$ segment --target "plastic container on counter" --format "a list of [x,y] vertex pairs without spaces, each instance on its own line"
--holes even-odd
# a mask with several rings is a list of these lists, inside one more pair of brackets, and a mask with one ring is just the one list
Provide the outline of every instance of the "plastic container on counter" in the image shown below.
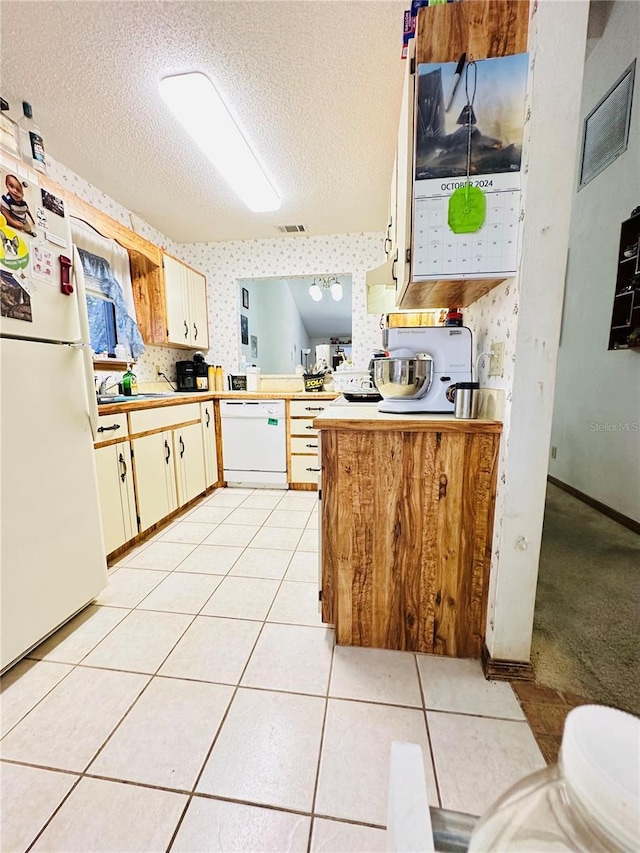
[[566,720],[558,764],[527,776],[508,791],[482,816],[471,836],[468,853],[490,853],[496,851],[543,853],[547,851],[575,851],[589,853],[630,853],[640,848],[640,719],[617,709],[599,706],[582,706],[571,711]]

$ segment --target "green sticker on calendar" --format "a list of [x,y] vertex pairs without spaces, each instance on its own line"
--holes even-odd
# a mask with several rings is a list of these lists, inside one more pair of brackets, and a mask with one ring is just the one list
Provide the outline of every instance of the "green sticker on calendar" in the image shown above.
[[268,418],[268,425],[272,425],[277,426],[278,424],[278,419],[274,418]]

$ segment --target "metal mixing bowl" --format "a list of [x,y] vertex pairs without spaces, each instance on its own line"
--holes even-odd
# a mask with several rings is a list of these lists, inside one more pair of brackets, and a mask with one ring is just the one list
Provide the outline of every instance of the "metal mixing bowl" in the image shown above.
[[386,399],[417,399],[426,394],[432,384],[433,370],[433,361],[430,355],[423,353],[419,353],[414,357],[398,357],[382,358],[374,360],[374,381],[381,395]]

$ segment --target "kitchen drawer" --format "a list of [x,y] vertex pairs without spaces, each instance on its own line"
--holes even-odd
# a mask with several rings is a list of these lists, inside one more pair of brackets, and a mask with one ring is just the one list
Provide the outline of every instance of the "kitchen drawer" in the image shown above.
[[308,437],[292,437],[291,439],[290,450],[292,454],[314,454],[318,448],[318,438],[310,434]]
[[313,427],[313,418],[290,418],[290,436],[317,436],[318,430]]
[[320,400],[316,401],[308,400],[290,400],[290,415],[293,417],[315,417],[326,409],[333,401],[331,400]]
[[99,443],[116,439],[121,439],[128,435],[127,413],[122,413],[100,416],[98,419],[98,425],[95,443]]
[[291,456],[291,483],[310,483],[317,484],[319,477],[319,470],[320,466],[316,455],[304,456]]
[[200,404],[196,402],[187,404],[134,411],[130,412],[131,435],[153,430],[169,428],[175,425],[192,421],[200,421]]

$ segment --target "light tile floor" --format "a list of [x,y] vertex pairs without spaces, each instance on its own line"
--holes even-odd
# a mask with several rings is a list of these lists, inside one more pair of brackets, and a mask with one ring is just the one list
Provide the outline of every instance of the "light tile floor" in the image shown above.
[[1,703],[2,851],[76,851],[322,851],[384,851],[390,744],[397,739],[421,744],[430,803],[478,815],[514,781],[546,765],[509,684],[485,682],[478,662],[389,651],[334,646],[333,630],[322,625],[317,607],[317,502],[313,493],[231,489],[217,491],[150,540],[123,556],[110,573],[109,586],[93,604],[3,677]]

